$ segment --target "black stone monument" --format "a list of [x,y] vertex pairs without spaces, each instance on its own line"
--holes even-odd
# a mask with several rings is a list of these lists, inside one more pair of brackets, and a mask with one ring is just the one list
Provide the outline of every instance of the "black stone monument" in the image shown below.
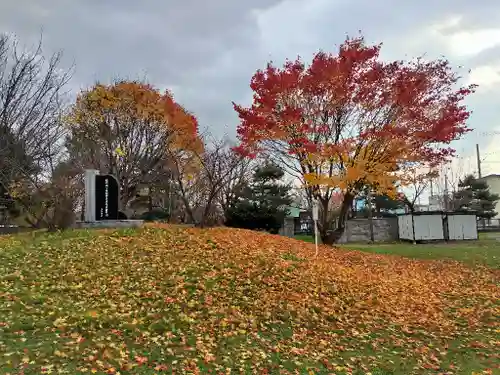
[[118,218],[119,188],[118,183],[115,177],[111,175],[97,175],[95,178],[95,200],[96,220],[117,220]]

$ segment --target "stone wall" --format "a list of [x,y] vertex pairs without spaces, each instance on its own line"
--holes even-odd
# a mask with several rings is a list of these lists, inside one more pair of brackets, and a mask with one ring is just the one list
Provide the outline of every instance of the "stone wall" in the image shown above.
[[14,234],[22,232],[32,231],[34,229],[29,227],[8,226],[1,226],[0,224],[0,235],[5,235]]
[[[344,233],[338,243],[363,242],[370,242],[370,227],[369,220],[365,218],[361,219],[353,219],[348,221]],[[376,242],[391,241],[395,241],[399,239],[398,230],[398,221],[397,217],[391,217],[387,218],[373,218],[374,238]]]
[[294,237],[295,231],[295,222],[294,218],[287,217],[284,221],[282,228],[280,228],[279,233],[281,235],[289,237]]

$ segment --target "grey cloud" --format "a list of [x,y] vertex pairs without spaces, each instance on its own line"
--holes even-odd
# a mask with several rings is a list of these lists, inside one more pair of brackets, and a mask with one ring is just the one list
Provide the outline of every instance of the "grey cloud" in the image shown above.
[[[252,35],[256,35],[257,31],[251,10],[263,9],[273,5],[273,1],[234,2],[229,0],[202,2],[193,0],[163,2],[148,6],[135,1],[72,1],[53,0],[44,2],[43,8],[38,1],[25,1],[23,6],[6,3],[0,4],[0,25],[4,30],[16,32],[21,42],[33,43],[43,28],[44,49],[49,53],[63,48],[68,64],[75,61],[76,67],[74,86],[80,87],[98,80],[107,80],[119,77],[137,78],[146,76],[151,82],[164,87],[180,87],[179,93],[173,93],[190,109],[199,114],[202,122],[216,126],[231,112],[230,99],[226,99],[223,107],[215,99],[222,94],[230,97],[230,80],[232,66],[212,69],[222,57],[238,50],[242,44],[252,48]],[[207,82],[204,82],[203,72],[208,70]],[[213,91],[212,86],[219,87]]]
[[481,52],[477,55],[473,57],[469,60],[470,65],[475,66],[487,65],[492,63],[496,63],[500,62],[500,45],[498,46],[492,47],[485,50]]
[[[17,33],[22,43],[31,43],[36,41],[43,27],[44,45],[47,54],[63,48],[68,64],[75,62],[76,70],[72,85],[77,89],[91,84],[96,80],[108,80],[118,77],[145,78],[160,87],[173,87],[175,97],[198,116],[202,127],[211,126],[215,133],[228,132],[233,135],[237,120],[230,102],[248,103],[252,96],[248,86],[253,73],[271,58],[280,64],[286,57],[293,58],[300,53],[306,60],[318,49],[330,50],[344,39],[346,32],[353,36],[360,28],[370,41],[388,41],[386,48],[398,56],[408,48],[400,37],[441,20],[448,14],[464,14],[463,24],[472,27],[481,21],[486,22],[500,7],[491,0],[485,0],[472,4],[466,0],[451,2],[431,2],[427,0],[416,2],[385,1],[383,5],[365,0],[352,3],[345,0],[256,0],[252,1],[216,0],[209,1],[185,0],[146,2],[127,0],[28,0],[0,2],[0,30]],[[439,46],[433,47],[433,41],[429,40],[428,50],[439,53]]]

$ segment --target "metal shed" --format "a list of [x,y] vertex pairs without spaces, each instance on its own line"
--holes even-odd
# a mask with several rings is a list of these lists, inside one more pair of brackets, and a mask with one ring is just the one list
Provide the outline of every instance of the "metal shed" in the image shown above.
[[478,240],[477,221],[477,217],[475,213],[466,213],[454,212],[445,214],[443,218],[445,233],[445,240]]
[[399,237],[401,240],[420,241],[443,240],[445,239],[444,235],[443,216],[441,212],[436,212],[425,211],[421,212],[416,212],[412,214],[398,215],[398,225]]

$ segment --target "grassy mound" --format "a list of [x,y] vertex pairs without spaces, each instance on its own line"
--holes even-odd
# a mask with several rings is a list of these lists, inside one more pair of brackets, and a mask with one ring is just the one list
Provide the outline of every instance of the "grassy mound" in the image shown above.
[[330,374],[356,373],[363,374],[460,373],[469,374],[473,371],[493,371],[499,359],[500,272],[482,267],[470,268],[457,262],[426,261],[326,248],[314,260],[314,246],[291,239],[242,230],[220,229],[203,230],[163,226],[135,230],[75,232],[0,237],[0,354],[1,374],[80,373],[114,374],[205,373],[253,373],[293,373]]

